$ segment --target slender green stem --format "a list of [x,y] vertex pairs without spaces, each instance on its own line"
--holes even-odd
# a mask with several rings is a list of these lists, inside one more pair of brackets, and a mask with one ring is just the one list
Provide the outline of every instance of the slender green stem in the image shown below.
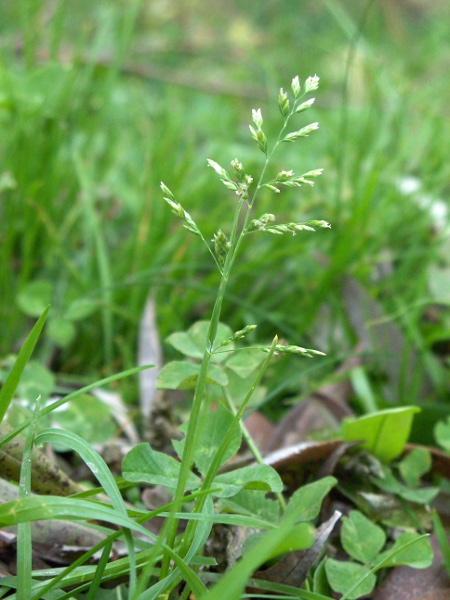
[[[210,322],[206,341],[206,345],[194,394],[193,402],[186,435],[185,444],[174,500],[174,510],[169,518],[168,525],[169,532],[167,539],[167,546],[173,548],[177,533],[178,521],[173,515],[181,506],[187,482],[192,465],[196,445],[199,435],[199,424],[202,405],[205,393],[208,369],[212,352],[214,348],[221,311],[231,268],[242,234],[238,235],[239,218],[245,201],[241,198],[235,213],[230,241],[231,247],[226,258],[220,283]],[[161,578],[168,576],[170,557],[166,552],[161,569]]]
[[[234,419],[215,454],[202,485],[201,491],[210,489],[216,475],[222,463],[223,456],[230,443],[231,439],[236,428],[240,425],[243,414],[248,403],[266,371],[274,354],[278,340],[277,336],[275,336],[266,359],[260,368],[254,381],[239,409],[235,412]],[[180,553],[182,557],[187,553],[192,542],[195,531],[196,523],[193,521],[188,524],[184,537],[183,543]],[[203,509],[206,500],[206,496],[200,496],[195,502],[194,512],[200,513]],[[284,498],[281,505],[284,506]]]

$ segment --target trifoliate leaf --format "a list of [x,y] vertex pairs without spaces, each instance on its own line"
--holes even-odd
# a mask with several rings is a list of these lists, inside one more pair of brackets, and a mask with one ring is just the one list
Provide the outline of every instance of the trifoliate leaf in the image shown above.
[[[134,447],[125,457],[122,464],[122,473],[124,478],[128,481],[139,483],[144,483],[154,485],[162,485],[166,487],[174,489],[176,488],[179,475],[180,463],[165,453],[154,451],[148,443],[141,443]],[[187,489],[194,489],[200,486],[200,479],[193,474],[190,474],[187,485]]]
[[341,541],[344,548],[348,555],[354,559],[366,564],[371,564],[382,549],[386,542],[386,536],[383,530],[358,511],[354,510],[349,512],[349,517],[342,517]]

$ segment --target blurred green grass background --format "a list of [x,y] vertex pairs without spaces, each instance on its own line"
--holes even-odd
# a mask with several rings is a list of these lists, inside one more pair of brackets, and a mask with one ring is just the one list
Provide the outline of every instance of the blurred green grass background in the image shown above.
[[[249,173],[258,172],[262,159],[248,132],[252,108],[262,108],[269,140],[281,126],[276,101],[279,87],[288,88],[293,76],[320,75],[321,85],[307,122],[319,120],[320,130],[300,145],[285,145],[272,170],[292,168],[299,173],[322,166],[325,172],[314,188],[263,197],[256,213],[274,212],[280,221],[319,218],[332,222],[332,231],[294,237],[253,236],[236,267],[222,318],[237,330],[247,323],[259,324],[258,339],[267,340],[277,333],[294,343],[324,349],[331,358],[319,363],[284,360],[272,368],[272,396],[308,393],[355,349],[359,340],[340,291],[350,276],[381,306],[385,320],[396,325],[407,338],[406,362],[411,350],[419,353],[416,383],[392,390],[393,403],[410,403],[447,399],[450,327],[449,194],[450,7],[445,0],[369,0],[263,0],[259,2],[180,0],[128,0],[68,1],[4,0],[0,5],[0,227],[1,243],[0,357],[16,352],[35,318],[51,302],[52,310],[39,358],[61,378],[93,377],[135,366],[139,324],[148,293],[155,292],[160,338],[209,315],[219,278],[204,248],[175,220],[161,198],[159,182],[163,180],[204,231],[206,239],[229,223],[233,199],[205,166],[208,157],[225,166],[237,156]],[[374,355],[367,365],[367,382],[376,389],[380,376]],[[125,397],[135,401],[135,384],[123,383]],[[422,377],[431,381],[425,398],[420,393]]]

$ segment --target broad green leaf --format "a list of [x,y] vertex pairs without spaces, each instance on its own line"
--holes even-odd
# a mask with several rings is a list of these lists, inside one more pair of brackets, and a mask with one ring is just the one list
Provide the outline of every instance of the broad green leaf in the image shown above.
[[[249,377],[244,379],[236,373],[230,369],[229,370],[226,364],[225,369],[228,378],[227,389],[236,407],[240,407],[247,396],[247,395],[254,384],[254,377]],[[266,395],[267,391],[265,387],[258,385],[251,396],[250,401],[246,403],[246,408],[250,408],[254,406],[259,406],[262,402]]]
[[[206,342],[209,326],[209,321],[198,321],[191,326],[186,332],[177,332],[170,335],[166,340],[169,343],[175,348],[186,356],[193,358],[202,359],[205,352]],[[219,322],[216,340],[216,345],[220,345],[221,342],[231,337],[233,332],[229,327]],[[219,353],[216,355],[211,356],[211,362],[217,362],[222,361],[229,355],[226,353]],[[226,348],[232,350],[234,346],[231,342]]]
[[[282,546],[284,540],[290,533],[303,512],[303,507],[301,506],[296,510],[292,510],[290,514],[283,516],[278,527],[274,530],[266,534],[259,545],[251,550],[237,563],[235,567],[223,576],[219,582],[206,593],[200,596],[199,600],[235,600],[240,597],[249,579],[259,566],[265,563],[272,556],[277,556],[277,549]],[[314,542],[314,529],[307,523],[302,523],[301,543],[303,548],[309,548]],[[297,548],[300,549],[300,539]]]
[[435,498],[440,491],[438,487],[431,487],[415,489],[411,489],[405,486],[399,495],[406,500],[412,502],[419,504],[430,504]]
[[[213,458],[226,435],[233,421],[234,417],[226,408],[219,404],[216,411],[209,414],[202,432],[194,458],[195,463],[202,474],[206,475],[211,464]],[[235,428],[232,439],[227,449],[222,458],[221,464],[225,463],[236,454],[240,447],[242,438],[242,434],[240,428]]]
[[386,536],[383,530],[358,511],[354,510],[349,512],[349,517],[342,517],[341,541],[344,548],[349,556],[365,564],[369,564],[373,563],[375,559],[386,543]]
[[264,491],[259,492],[255,490],[242,490],[231,498],[222,498],[219,502],[217,507],[220,512],[228,509],[238,514],[253,516],[257,516],[272,523],[276,523],[279,518],[280,510],[279,501],[267,498],[267,493]]
[[[157,389],[178,389],[183,390],[194,389],[200,372],[200,365],[184,361],[172,361],[164,366],[159,373],[157,380]],[[214,383],[222,386],[226,386],[228,381],[226,374],[222,369],[214,365],[210,365],[208,369],[207,383],[212,384]]]
[[214,487],[220,487],[222,491],[214,493],[220,497],[226,497],[233,496],[242,489],[278,492],[282,492],[283,486],[281,478],[275,470],[267,465],[260,465],[259,464],[245,467],[219,475],[214,480]]
[[406,484],[411,487],[419,487],[421,477],[429,471],[432,465],[431,454],[426,448],[416,448],[408,453],[406,457],[399,463],[398,467],[401,475]]
[[[102,443],[106,442],[114,437],[117,432],[117,426],[112,417],[110,408],[103,402],[94,396],[85,394],[77,399],[77,401],[64,406],[62,409],[53,413],[52,418],[54,424],[64,429],[69,430],[78,435],[91,444]],[[97,426],[101,422],[101,427]]]
[[[369,574],[370,569],[366,566],[351,562],[334,560],[328,557],[325,562],[325,569],[328,580],[331,587],[334,591],[345,595],[345,598],[349,600],[355,600],[360,597],[371,593],[375,586],[376,582],[376,576],[372,573]],[[359,580],[363,580],[349,595],[348,593]]]
[[372,480],[379,488],[390,493],[395,494],[403,498],[403,499],[421,504],[427,504],[431,502],[438,493],[439,489],[435,487],[413,489],[401,483],[393,474],[390,468],[386,467],[383,467],[384,478],[377,478],[373,477]]
[[2,421],[13,398],[25,367],[30,358],[46,320],[49,310],[48,306],[42,314],[36,323],[25,341],[9,374],[0,391],[0,422]]
[[304,521],[310,521],[317,517],[321,509],[322,501],[332,488],[337,484],[337,480],[333,477],[329,476],[301,487],[292,495],[286,509],[286,514],[288,515],[294,512],[297,516],[297,520]]
[[50,320],[48,325],[47,332],[48,338],[57,344],[60,348],[66,348],[73,340],[76,334],[76,329],[72,322],[65,319],[58,317],[60,318],[54,318]]
[[65,311],[63,315],[64,319],[70,321],[78,321],[83,320],[92,315],[99,308],[99,304],[93,300],[86,298],[77,298],[70,303]]
[[52,372],[39,362],[30,360],[24,369],[17,389],[16,395],[22,401],[26,401],[29,405],[33,404],[40,394],[43,403],[46,401],[53,391],[55,386],[55,377]]
[[51,282],[47,280],[35,280],[26,284],[19,293],[16,300],[19,307],[27,316],[34,317],[39,317],[51,303],[52,298],[53,286]]
[[245,349],[234,352],[226,362],[226,367],[234,371],[240,378],[244,379],[250,376],[261,364],[264,360],[266,355],[260,349]]
[[391,468],[387,466],[381,466],[382,473],[383,477],[372,477],[372,481],[381,489],[390,493],[400,495],[405,486],[394,476]]
[[437,264],[431,264],[428,270],[428,286],[437,304],[450,304],[450,270],[447,263],[445,266],[440,266]]
[[199,365],[182,361],[173,361],[163,366],[158,375],[156,385],[158,389],[191,389],[195,387],[195,382],[198,377],[200,369]]
[[434,435],[437,442],[446,452],[450,452],[450,416],[444,421],[440,421],[435,425],[434,430]]
[[318,594],[324,595],[328,600],[331,596],[331,591],[326,574],[325,565],[326,559],[323,559],[315,569],[313,577],[313,591]]
[[379,568],[392,567],[403,565],[407,565],[413,568],[422,569],[429,567],[432,563],[433,559],[433,550],[430,543],[428,535],[420,535],[414,532],[405,532],[398,537],[393,545],[389,550],[382,553],[379,557],[379,562],[383,561]]
[[415,413],[420,412],[420,408],[411,406],[383,410],[358,418],[347,418],[343,420],[341,427],[341,433],[345,441],[363,441],[363,447],[367,448],[372,454],[384,462],[389,462],[401,454],[409,437],[413,419]]
[[[122,464],[122,473],[124,478],[129,481],[139,483],[145,483],[155,485],[163,485],[166,487],[176,489],[179,473],[180,463],[173,458],[164,453],[154,451],[148,443],[141,443],[134,447],[125,457]],[[200,480],[192,473],[189,478],[187,488],[192,490],[200,486]]]

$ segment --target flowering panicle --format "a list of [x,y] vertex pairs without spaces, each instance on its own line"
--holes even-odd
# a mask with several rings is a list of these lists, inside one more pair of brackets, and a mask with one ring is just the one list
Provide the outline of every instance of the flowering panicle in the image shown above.
[[199,229],[194,221],[188,212],[184,210],[182,206],[175,200],[174,196],[168,187],[161,181],[160,186],[164,194],[163,199],[168,203],[171,208],[172,212],[184,222],[183,226],[191,232],[198,236],[203,237]]
[[297,113],[303,112],[304,111],[311,107],[314,102],[315,102],[315,98],[310,98],[310,99],[302,103],[296,107],[294,112]]
[[298,223],[293,222],[276,225],[271,225],[275,220],[275,216],[272,214],[264,214],[258,219],[253,219],[245,232],[246,234],[256,231],[262,231],[274,234],[292,233],[292,235],[296,235],[297,232],[302,231],[315,231],[315,228],[331,228],[331,225],[327,221],[321,220],[311,220],[306,222]]
[[[298,232],[313,231],[317,228],[330,228],[330,224],[323,220],[311,220],[299,223],[291,222],[276,224],[275,214],[265,213],[258,218],[251,219],[251,211],[259,191],[264,188],[278,194],[283,186],[290,188],[300,187],[304,185],[313,186],[316,178],[322,174],[323,169],[314,169],[297,176],[293,170],[280,170],[273,179],[263,180],[267,167],[275,150],[282,142],[291,143],[308,136],[319,128],[319,124],[314,122],[294,131],[289,132],[288,125],[292,117],[313,107],[315,97],[304,98],[319,88],[319,78],[315,75],[306,79],[302,85],[298,76],[291,80],[290,92],[280,88],[278,96],[278,107],[284,121],[278,138],[268,154],[268,141],[263,129],[263,119],[261,109],[252,109],[252,123],[249,127],[251,134],[266,158],[259,181],[250,200],[249,189],[253,182],[253,178],[245,172],[243,164],[236,158],[230,162],[232,170],[228,171],[212,159],[207,159],[207,163],[216,173],[223,184],[241,199],[236,209],[230,241],[220,228],[213,236],[212,245],[206,241],[193,219],[175,199],[171,191],[161,182],[161,187],[165,200],[174,212],[184,223],[184,227],[202,239],[213,258],[222,276],[222,283],[228,281],[229,271],[243,236],[258,231],[279,235],[289,233],[295,236]],[[322,355],[322,352],[289,345],[276,345],[276,352],[296,354],[307,356]],[[218,346],[219,348],[244,337],[254,329],[253,324],[237,332]],[[211,349],[215,337],[211,336]]]
[[291,87],[293,95],[296,100],[299,95],[301,90],[300,81],[298,76],[295,76],[292,80]]
[[316,169],[303,174],[300,176],[296,176],[292,170],[287,171],[285,170],[279,172],[274,180],[270,180],[262,185],[274,192],[279,193],[280,189],[276,186],[281,185],[288,187],[300,187],[305,184],[312,187],[314,184],[314,179],[322,174],[323,169]]
[[297,131],[292,132],[286,135],[282,140],[284,142],[293,142],[302,137],[308,137],[310,133],[318,129],[319,127],[319,122],[314,122],[304,127]]
[[278,105],[281,113],[283,117],[287,116],[289,112],[290,104],[287,93],[281,87],[279,94],[278,101]]
[[305,94],[307,94],[318,89],[319,85],[319,77],[316,75],[307,78],[305,82]]
[[219,264],[222,269],[227,255],[230,248],[230,243],[227,238],[226,234],[220,229],[214,235],[213,239],[216,257]]
[[245,173],[242,163],[235,158],[231,163],[235,175],[238,180],[237,182],[233,181],[230,176],[229,173],[216,162],[210,159],[207,159],[207,164],[215,170],[223,184],[245,200],[248,200],[248,191],[249,187],[253,181],[253,178]]
[[247,325],[242,329],[237,331],[230,337],[221,342],[221,344],[214,350],[217,350],[222,347],[226,346],[233,342],[238,341],[242,339],[254,331],[257,327],[257,325]]
[[[306,357],[321,356],[326,356],[323,352],[317,350],[311,349],[307,349],[299,346],[293,345],[286,345],[288,346],[280,345],[276,345],[274,354],[293,354],[302,356]],[[265,347],[261,349],[265,352],[269,352],[271,348]]]
[[249,126],[253,138],[257,142],[260,149],[264,154],[267,154],[267,138],[262,129],[263,120],[262,115],[260,109],[252,109],[252,119],[256,129],[250,125]]

